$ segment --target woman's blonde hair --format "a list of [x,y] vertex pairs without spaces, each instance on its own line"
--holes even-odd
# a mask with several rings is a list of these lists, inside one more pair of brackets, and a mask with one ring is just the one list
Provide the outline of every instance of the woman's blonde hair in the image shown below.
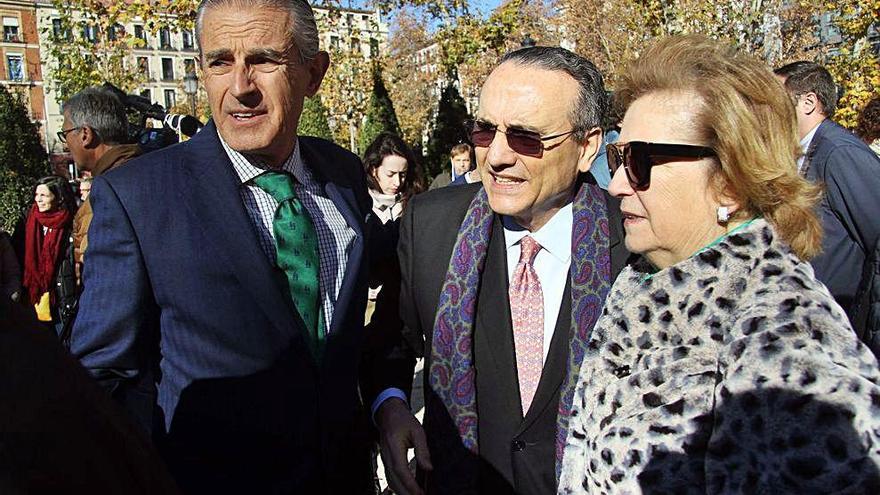
[[796,117],[790,97],[766,65],[752,57],[722,43],[701,35],[686,35],[661,38],[638,59],[629,65],[616,89],[615,102],[624,110],[637,99],[650,93],[663,92],[695,94],[701,98],[694,124],[704,143],[716,151],[720,166],[714,180],[720,191],[740,202],[739,220],[748,215],[761,215],[774,226],[781,237],[801,259],[808,260],[821,250],[821,225],[813,209],[821,194],[821,188],[810,183],[798,173],[796,162],[801,150],[797,134]]

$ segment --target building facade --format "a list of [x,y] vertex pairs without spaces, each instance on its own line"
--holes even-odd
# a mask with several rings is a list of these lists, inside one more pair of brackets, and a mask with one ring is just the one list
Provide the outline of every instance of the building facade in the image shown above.
[[321,48],[327,51],[349,50],[358,51],[367,59],[376,57],[385,52],[388,36],[388,26],[382,19],[378,10],[372,11],[353,9],[336,9],[332,12],[322,7],[313,7],[317,24],[319,29]]
[[44,87],[36,9],[33,2],[14,0],[0,0],[0,19],[3,31],[0,40],[0,84],[21,95],[29,108],[31,119],[40,125],[42,137],[46,140],[46,115]]
[[[134,92],[167,109],[182,113],[191,113],[189,97],[184,91],[184,77],[189,73],[197,74],[198,52],[194,31],[177,31],[163,28],[153,33],[145,23],[137,20],[120,27],[142,41],[142,46],[133,49],[129,62],[133,70],[140,71],[143,81]],[[377,11],[337,9],[331,16],[327,9],[314,8],[319,28],[322,49],[341,48],[360,50],[368,59],[377,56],[384,50],[387,43],[388,28]],[[57,153],[62,151],[63,146],[54,135],[61,129],[63,116],[55,95],[50,90],[45,92],[45,104],[47,147],[50,152]],[[50,40],[49,32],[60,28],[60,14],[48,0],[38,0],[37,26],[41,33],[40,42],[45,46]],[[206,99],[204,90],[200,88],[196,98],[202,103]],[[97,36],[86,28],[78,36]],[[43,60],[44,69],[48,69],[49,60]]]
[[[117,30],[123,30],[141,40],[141,46],[135,47],[126,62],[131,70],[140,72],[142,81],[134,92],[162,106],[167,110],[187,102],[188,95],[184,94],[183,78],[187,73],[196,73],[197,55],[197,47],[193,31],[188,30],[181,32],[164,28],[154,32],[142,21],[137,19],[123,26],[117,26]],[[63,28],[61,14],[48,0],[39,0],[37,7],[37,22],[41,45],[46,53],[53,34],[57,38]],[[47,148],[51,153],[60,153],[63,149],[63,144],[58,141],[56,134],[62,128],[63,116],[57,96],[50,86],[45,92]],[[99,35],[94,28],[84,24],[81,31],[71,34],[96,43]],[[43,69],[48,73],[51,60],[43,59]]]

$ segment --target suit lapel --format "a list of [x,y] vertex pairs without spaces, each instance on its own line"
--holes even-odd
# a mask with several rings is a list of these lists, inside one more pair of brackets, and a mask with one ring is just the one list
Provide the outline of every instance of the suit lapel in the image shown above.
[[507,261],[502,221],[496,214],[493,224],[493,231],[478,297],[477,322],[475,329],[476,349],[478,366],[485,367],[480,361],[489,361],[490,368],[497,381],[498,386],[510,391],[508,403],[505,409],[519,412],[521,402],[517,375],[511,315],[509,307]]
[[300,139],[302,157],[313,174],[324,186],[324,193],[334,204],[349,226],[354,231],[355,236],[349,249],[347,265],[334,308],[334,315],[330,328],[330,334],[337,333],[345,319],[344,317],[352,300],[359,273],[359,269],[349,269],[350,267],[359,268],[364,254],[363,223],[364,219],[360,217],[355,195],[351,188],[341,186],[334,182],[327,180],[327,176],[321,165],[334,166],[326,163],[328,157],[319,157],[313,148],[309,146],[305,140]]
[[[559,311],[548,355],[542,370],[542,374],[534,400],[517,433],[527,430],[542,414],[549,407],[558,410],[560,397],[558,393],[568,372],[578,375],[579,369],[569,370],[569,351],[573,335],[572,322],[571,276],[566,279],[564,295]],[[623,239],[623,228],[619,208],[619,200],[609,195],[606,190],[604,194],[606,203],[609,226],[609,251],[611,263],[610,283],[628,262],[630,254],[622,243]]]
[[187,154],[183,162],[182,187],[184,203],[205,233],[205,238],[210,239],[222,257],[222,261],[239,280],[245,292],[249,294],[278,330],[287,334],[303,336],[305,331],[299,318],[295,317],[291,302],[283,296],[278,276],[261,248],[251,221],[240,198],[240,181],[220,143],[212,120],[198,135],[186,143]]
[[623,229],[623,220],[620,213],[620,200],[612,196],[605,191],[604,193],[607,209],[607,214],[609,226],[609,246],[611,265],[610,282],[613,283],[617,276],[630,260],[631,255],[623,243],[625,236]]
[[571,334],[571,316],[570,277],[566,282],[564,295],[557,319],[548,354],[543,367],[542,373],[534,399],[517,433],[527,430],[543,413],[548,408],[557,409],[559,396],[557,393],[565,376],[566,367],[568,360],[568,351]]
[[817,148],[817,144],[823,139],[824,130],[828,127],[829,119],[825,119],[818,126],[808,146],[802,167],[800,171],[801,175],[807,179],[814,182],[817,180],[817,175],[815,170],[811,167]]
[[[496,215],[479,294],[474,340],[478,366],[484,368],[489,365],[498,386],[510,391],[505,409],[513,411],[520,411],[520,397],[508,291],[507,259],[502,222]],[[550,347],[533,403],[520,424],[517,434],[526,430],[537,420],[548,407],[555,409],[559,407],[559,391],[567,375],[572,331],[571,277],[568,276]],[[605,197],[608,213],[611,264],[610,283],[626,264],[630,256],[623,243],[623,230],[619,207],[619,201],[606,193]],[[577,375],[578,370],[570,370]]]
[[356,216],[348,201],[349,197],[353,201],[353,194],[351,190],[340,187],[333,183],[326,183],[325,190],[327,197],[336,205],[348,224],[354,230],[355,235],[348,253],[347,265],[334,308],[334,317],[330,329],[331,334],[335,333],[340,330],[340,326],[344,320],[343,315],[347,313],[347,309],[351,302],[359,272],[358,268],[363,257],[364,242],[361,224],[356,221]]

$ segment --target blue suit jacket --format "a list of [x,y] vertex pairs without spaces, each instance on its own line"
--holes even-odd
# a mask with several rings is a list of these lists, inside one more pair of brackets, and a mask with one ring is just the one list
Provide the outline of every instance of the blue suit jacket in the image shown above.
[[880,233],[880,158],[863,142],[851,133],[828,118],[819,125],[808,150],[805,174],[811,181],[824,184],[825,192],[818,211],[824,229],[823,252],[811,261],[817,278],[824,283],[841,306],[849,313],[856,294],[867,254],[877,243]]
[[363,169],[357,157],[326,141],[300,137],[301,155],[356,234],[336,306],[323,360],[316,364],[306,344],[301,320],[280,286],[280,276],[259,246],[258,238],[239,195],[240,182],[211,122],[194,139],[141,157],[96,179],[90,199],[94,213],[86,258],[81,309],[73,332],[72,351],[89,371],[116,396],[145,427],[151,428],[161,451],[181,486],[187,491],[352,493],[352,483],[362,479],[351,470],[367,469],[360,458],[355,461],[352,435],[362,434],[361,404],[358,398],[357,378],[367,287],[363,225],[370,206]]

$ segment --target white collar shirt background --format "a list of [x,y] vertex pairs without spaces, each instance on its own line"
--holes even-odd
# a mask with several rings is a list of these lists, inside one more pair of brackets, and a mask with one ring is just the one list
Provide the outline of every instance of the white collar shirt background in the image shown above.
[[533,233],[519,227],[511,217],[503,217],[509,285],[519,259],[521,250],[519,242],[528,235],[535,239],[542,248],[536,256],[534,262],[534,267],[540,281],[544,299],[544,320],[543,361],[546,362],[568,279],[571,259],[571,240],[573,224],[573,207],[570,203],[558,211],[543,227]]

